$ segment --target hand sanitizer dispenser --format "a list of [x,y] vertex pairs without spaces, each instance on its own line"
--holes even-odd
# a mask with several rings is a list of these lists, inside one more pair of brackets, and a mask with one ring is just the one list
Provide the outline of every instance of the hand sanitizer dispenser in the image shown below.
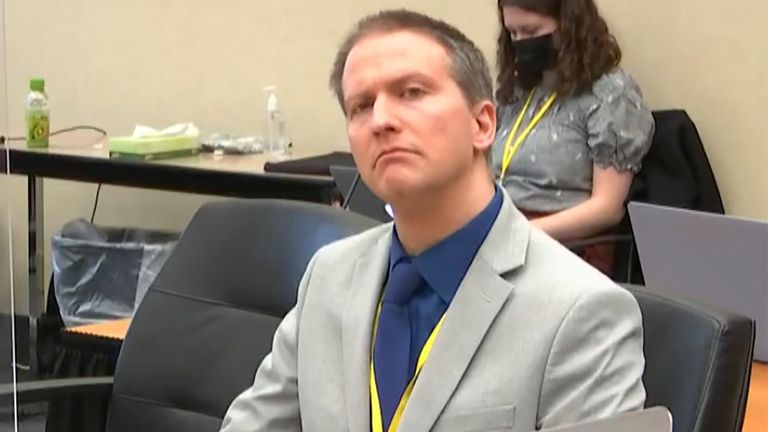
[[267,94],[267,152],[282,156],[287,154],[288,147],[285,135],[285,118],[280,110],[275,85],[265,86],[264,90]]

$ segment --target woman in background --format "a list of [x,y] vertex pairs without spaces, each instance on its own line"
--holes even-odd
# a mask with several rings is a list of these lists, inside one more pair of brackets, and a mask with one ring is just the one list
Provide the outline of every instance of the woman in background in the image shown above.
[[[650,146],[654,128],[652,115],[644,103],[639,86],[630,75],[620,68],[621,50],[597,9],[594,0],[497,0],[501,25],[497,49],[499,73],[497,79],[498,129],[493,151],[494,166],[498,180],[533,224],[564,243],[609,231],[622,220],[625,210],[624,206],[632,180]],[[584,251],[583,257],[604,272],[611,271],[613,245],[597,245]]]

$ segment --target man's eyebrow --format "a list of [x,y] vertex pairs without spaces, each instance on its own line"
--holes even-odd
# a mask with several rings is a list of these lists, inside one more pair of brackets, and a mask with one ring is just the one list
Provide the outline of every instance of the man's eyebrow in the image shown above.
[[407,82],[412,81],[416,81],[423,84],[427,84],[432,82],[432,77],[425,73],[417,71],[413,71],[415,72],[410,72],[398,77],[392,81],[392,85],[401,85]]
[[344,98],[343,102],[345,107],[348,107],[354,103],[359,101],[368,99],[371,97],[368,91],[357,92],[359,93],[354,93]]
[[[413,71],[405,73],[390,80],[385,85],[385,87],[390,88],[395,87],[399,87],[409,82],[413,82],[414,81],[426,86],[432,85],[434,80],[430,74],[418,71]],[[354,102],[367,99],[371,97],[369,89],[365,89],[355,93],[351,93],[345,97],[343,103],[347,106]]]

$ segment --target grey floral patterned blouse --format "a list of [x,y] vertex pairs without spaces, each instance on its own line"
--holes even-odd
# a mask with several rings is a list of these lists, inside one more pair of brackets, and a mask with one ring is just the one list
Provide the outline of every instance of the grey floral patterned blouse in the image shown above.
[[[565,99],[558,98],[518,149],[501,183],[519,208],[537,212],[558,212],[586,201],[591,196],[593,163],[603,167],[614,167],[621,171],[639,172],[643,158],[649,149],[654,131],[654,122],[650,111],[644,104],[640,88],[631,76],[620,68],[605,75],[595,82],[590,90]],[[497,181],[501,174],[504,149],[508,136],[528,94],[521,90],[514,103],[497,107],[498,129],[492,152],[493,164]],[[535,91],[519,130],[524,129],[548,98],[549,92],[539,86]]]

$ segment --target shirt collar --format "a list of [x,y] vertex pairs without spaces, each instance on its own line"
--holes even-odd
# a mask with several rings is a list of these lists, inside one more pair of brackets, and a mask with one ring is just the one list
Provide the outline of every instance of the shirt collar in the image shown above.
[[445,303],[450,304],[476,254],[494,223],[504,200],[500,189],[497,185],[492,199],[486,208],[460,229],[416,257],[409,257],[398,238],[396,228],[393,229],[389,268],[390,273],[396,263],[403,260],[412,260],[417,269],[432,290],[439,295]]

